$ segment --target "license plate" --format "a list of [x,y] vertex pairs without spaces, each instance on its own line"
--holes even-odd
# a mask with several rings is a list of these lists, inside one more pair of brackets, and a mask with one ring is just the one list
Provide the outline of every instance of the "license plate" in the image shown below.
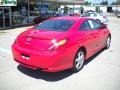
[[21,57],[26,60],[30,60],[30,56],[25,54],[21,54]]

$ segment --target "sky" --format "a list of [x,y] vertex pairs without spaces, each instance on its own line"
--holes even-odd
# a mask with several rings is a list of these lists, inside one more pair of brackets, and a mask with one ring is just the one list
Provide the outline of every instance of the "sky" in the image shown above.
[[[95,3],[100,3],[102,1],[106,1],[104,0],[84,0],[87,1],[94,3],[97,2]],[[116,2],[118,0],[107,0],[110,5],[113,1]]]

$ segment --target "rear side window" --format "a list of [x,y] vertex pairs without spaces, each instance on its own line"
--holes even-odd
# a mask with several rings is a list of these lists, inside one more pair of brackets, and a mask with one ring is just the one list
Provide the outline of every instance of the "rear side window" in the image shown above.
[[89,23],[92,30],[99,29],[101,26],[101,24],[94,20],[88,20]]
[[89,25],[88,21],[87,21],[83,22],[83,23],[80,27],[80,31],[84,31],[92,29],[90,27],[90,23]]
[[89,17],[91,15],[89,13],[85,13],[81,16],[84,17]]
[[91,13],[90,16],[93,17],[96,15],[93,13]]
[[94,14],[95,18],[97,15],[98,14]]

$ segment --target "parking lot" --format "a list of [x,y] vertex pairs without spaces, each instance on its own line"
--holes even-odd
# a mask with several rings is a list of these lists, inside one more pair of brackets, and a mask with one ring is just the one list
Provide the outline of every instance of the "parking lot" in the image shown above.
[[15,39],[18,34],[23,31],[31,27],[24,27],[8,30],[4,30],[0,31],[0,90],[46,90],[68,90],[66,89],[73,90],[119,90],[120,88],[120,77],[119,79],[120,73],[120,18],[117,18],[113,16],[109,16],[108,18],[109,18],[108,26],[111,32],[112,38],[111,47],[107,50],[103,50],[98,53],[93,57],[89,59],[90,60],[85,63],[85,67],[82,70],[77,73],[73,73],[69,70],[64,71],[55,73],[50,73],[44,72],[37,70],[32,70],[21,66],[13,60],[13,58],[11,52],[11,46]]

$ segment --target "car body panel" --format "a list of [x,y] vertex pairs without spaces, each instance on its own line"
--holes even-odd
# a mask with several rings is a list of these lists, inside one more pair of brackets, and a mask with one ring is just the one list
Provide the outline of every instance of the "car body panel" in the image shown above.
[[[79,28],[80,28],[82,23],[86,20],[89,20],[89,18],[70,17],[56,17],[50,19],[53,20],[74,20],[75,22],[68,31],[56,31],[50,30],[52,31],[44,30],[37,30],[34,28],[32,28],[20,34],[16,39],[12,46],[12,51],[14,60],[26,67],[28,67],[34,69],[40,69],[44,71],[51,72],[55,72],[63,70],[72,68],[74,59],[77,52],[81,47],[84,47],[86,50],[85,60],[86,60],[91,56],[101,49],[105,47],[105,44],[108,34],[110,34],[110,32],[107,28],[90,31],[91,30],[85,31],[80,31]],[[66,42],[64,45],[59,46],[53,50],[49,50],[49,46],[50,48],[53,44],[53,40],[57,41],[54,43],[61,41],[59,40],[64,40],[65,38]]]

